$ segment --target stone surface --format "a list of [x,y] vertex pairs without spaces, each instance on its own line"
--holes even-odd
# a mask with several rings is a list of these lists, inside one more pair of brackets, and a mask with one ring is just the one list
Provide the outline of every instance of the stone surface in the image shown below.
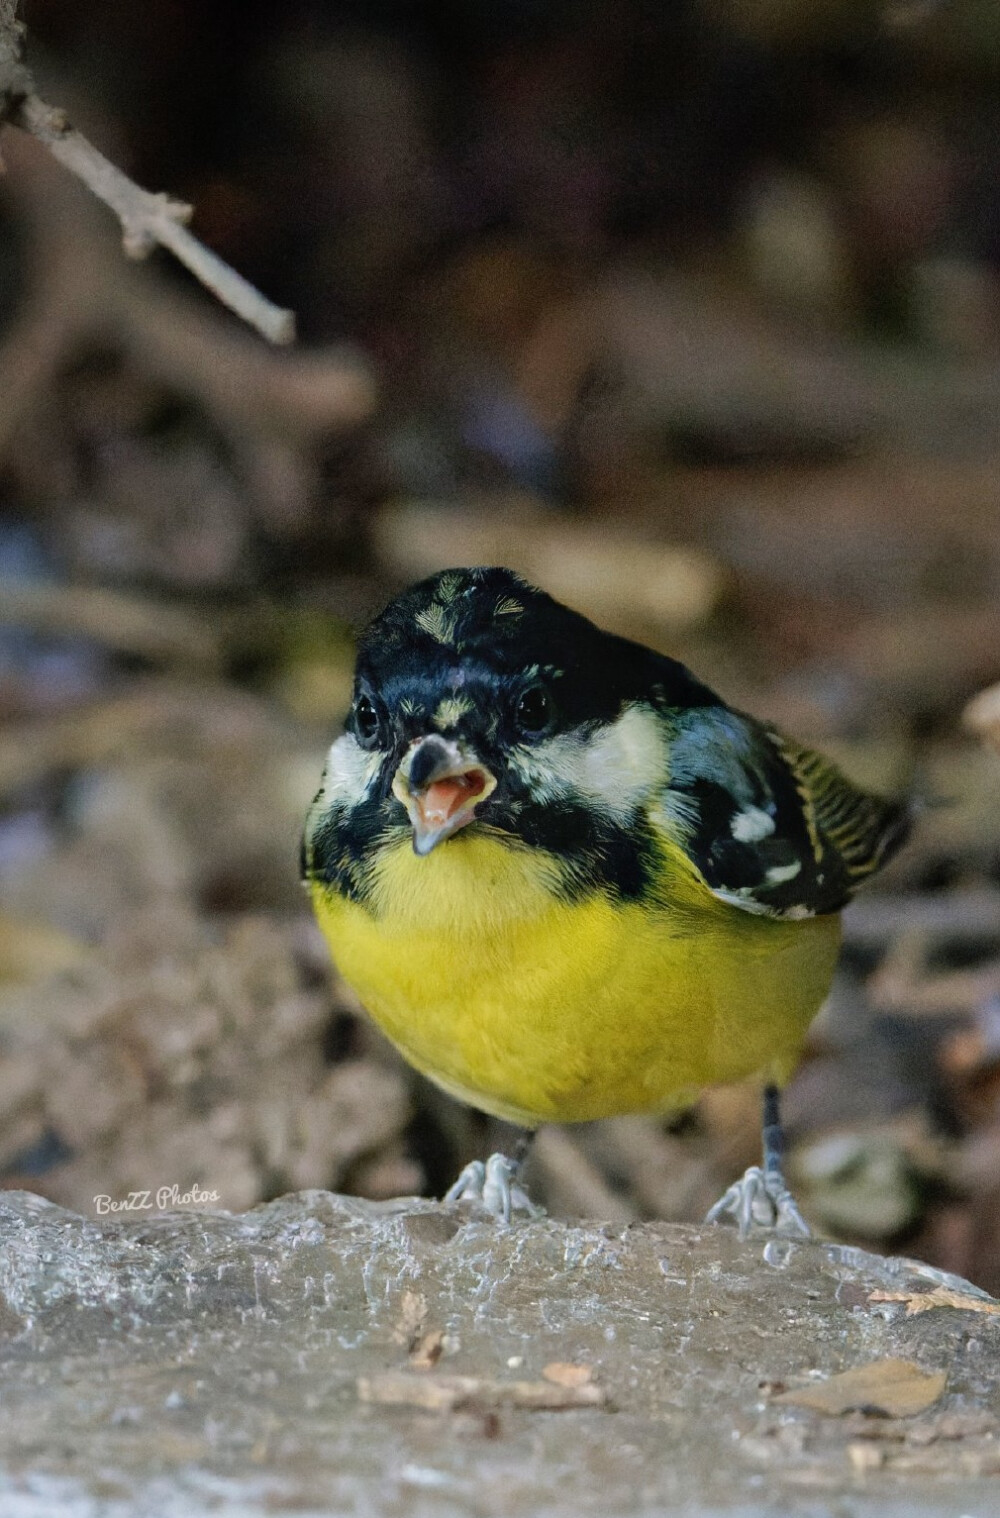
[[[374,1203],[317,1192],[297,1193],[243,1215],[146,1209],[121,1218],[84,1219],[24,1192],[0,1196],[0,1511],[8,1518],[182,1518],[205,1515],[334,1514],[460,1518],[650,1515],[976,1515],[1000,1514],[1000,1321],[981,1292],[916,1264],[818,1243],[738,1242],[730,1230],[641,1223],[630,1227],[534,1221],[509,1228],[422,1200]],[[881,1417],[863,1409],[835,1417],[774,1400],[790,1388],[891,1356],[948,1374],[941,1401],[913,1418]],[[871,1292],[929,1292],[942,1283],[970,1304],[907,1315],[905,1301],[870,1301]]]

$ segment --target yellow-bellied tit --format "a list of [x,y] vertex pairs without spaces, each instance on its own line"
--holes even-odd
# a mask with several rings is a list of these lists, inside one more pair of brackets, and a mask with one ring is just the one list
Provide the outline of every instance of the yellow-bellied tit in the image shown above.
[[[708,1085],[758,1077],[764,1089],[764,1160],[726,1193],[709,1217],[732,1213],[744,1234],[754,1223],[788,1232],[807,1231],[782,1178],[777,1088],[791,1076],[808,1026],[829,989],[839,946],[839,909],[906,836],[909,809],[859,791],[826,759],[727,705],[678,662],[604,631],[502,567],[444,571],[401,594],[371,623],[359,643],[354,700],[344,734],[334,742],[304,831],[303,873],[338,969],[377,1023],[413,1065],[453,1096],[526,1128],[627,1114],[676,1112]],[[508,1218],[517,1164],[499,1155],[467,1168],[449,1196],[478,1196]]]

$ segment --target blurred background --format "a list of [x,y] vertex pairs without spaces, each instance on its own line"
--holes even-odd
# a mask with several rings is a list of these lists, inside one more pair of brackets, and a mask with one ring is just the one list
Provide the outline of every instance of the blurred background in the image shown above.
[[[355,3],[29,0],[29,59],[42,91],[141,183],[195,202],[197,234],[276,300],[298,311],[301,345],[268,350],[164,257],[129,265],[111,218],[31,141],[5,130],[0,230],[0,1185],[25,1186],[84,1213],[139,1188],[202,1186],[233,1210],[302,1186],[381,1196],[443,1189],[463,1162],[504,1136],[411,1075],[332,975],[296,877],[300,822],[350,694],[352,631],[403,583],[445,564],[508,562],[597,619],[687,661],[730,701],[826,749],[860,782],[889,792],[912,784],[931,800],[910,847],[847,913],[844,963],[786,1102],[793,1184],[813,1225],[836,1237],[915,1254],[1000,1291],[1000,695],[1000,263],[1000,14],[990,0],[638,0]],[[535,1195],[560,1215],[696,1219],[758,1151],[757,1093],[713,1091],[682,1121],[634,1118],[541,1134],[528,1178]]]

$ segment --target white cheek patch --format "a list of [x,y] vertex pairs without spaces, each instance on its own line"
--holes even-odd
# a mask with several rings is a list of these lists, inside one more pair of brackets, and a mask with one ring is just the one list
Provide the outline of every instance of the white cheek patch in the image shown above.
[[658,720],[647,707],[630,706],[612,723],[588,736],[578,734],[560,735],[518,755],[517,765],[540,802],[572,795],[582,796],[619,821],[627,820],[637,807],[663,786],[667,770],[665,742]]
[[598,799],[603,801],[610,811],[627,814],[663,784],[667,769],[665,741],[659,720],[647,707],[629,707],[610,727],[598,732],[590,743],[585,745],[583,785]]
[[333,743],[328,753],[319,800],[333,807],[349,809],[361,801],[378,773],[383,757],[379,752],[362,749],[352,734],[344,734]]

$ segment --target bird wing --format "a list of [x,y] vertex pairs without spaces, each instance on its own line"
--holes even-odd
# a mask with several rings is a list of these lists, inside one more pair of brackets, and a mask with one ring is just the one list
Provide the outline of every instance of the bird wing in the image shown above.
[[910,806],[871,795],[854,786],[831,761],[747,716],[721,705],[697,707],[669,714],[670,781],[658,800],[657,817],[686,852],[715,896],[749,912],[793,919],[834,911],[844,906],[860,882],[885,862],[906,838],[911,818]]

